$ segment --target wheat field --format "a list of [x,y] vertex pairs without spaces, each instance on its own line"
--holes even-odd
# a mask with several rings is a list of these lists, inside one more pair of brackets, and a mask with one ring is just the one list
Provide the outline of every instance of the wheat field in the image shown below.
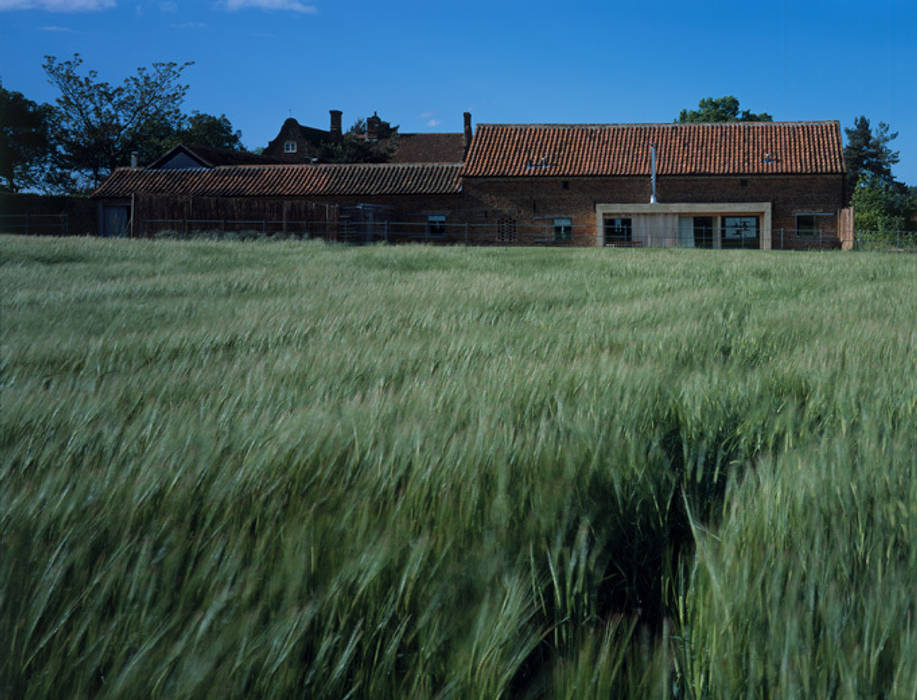
[[865,253],[787,253],[752,251],[480,249],[405,246],[340,247],[317,242],[116,241],[92,239],[28,239],[0,237],[0,321],[2,325],[0,451],[0,695],[8,697],[98,697],[560,698],[915,697],[917,691],[917,257]]

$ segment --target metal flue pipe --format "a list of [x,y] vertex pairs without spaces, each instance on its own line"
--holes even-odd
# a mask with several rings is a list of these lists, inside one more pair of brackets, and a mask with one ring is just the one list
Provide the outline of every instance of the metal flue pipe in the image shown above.
[[656,143],[650,143],[651,153],[651,191],[650,204],[654,204],[657,203],[656,192]]

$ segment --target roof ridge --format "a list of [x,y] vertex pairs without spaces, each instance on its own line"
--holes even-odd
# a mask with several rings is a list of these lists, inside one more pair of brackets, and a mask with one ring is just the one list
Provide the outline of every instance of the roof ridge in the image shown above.
[[[394,168],[416,167],[433,168],[460,168],[465,164],[461,162],[395,162],[373,163],[247,163],[220,165],[214,167],[213,170],[239,169],[278,168],[303,169],[360,168]],[[119,166],[119,169],[131,169],[124,166]]]
[[756,126],[834,124],[838,124],[839,120],[796,120],[774,121],[742,121],[720,122],[648,122],[644,123],[634,122],[608,123],[493,123],[479,122],[478,126],[514,128],[588,128],[631,127],[704,127],[727,126]]

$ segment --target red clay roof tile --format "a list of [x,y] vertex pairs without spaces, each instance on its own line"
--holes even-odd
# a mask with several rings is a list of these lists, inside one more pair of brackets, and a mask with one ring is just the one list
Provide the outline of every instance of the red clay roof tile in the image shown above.
[[271,197],[326,196],[362,196],[404,194],[454,194],[460,191],[460,163],[447,164],[323,164],[224,166],[206,170],[148,170],[119,168],[92,194],[92,198],[123,198],[134,192],[219,197],[265,196]]
[[845,171],[839,123],[835,121],[815,122],[769,122],[563,125],[541,124],[525,125],[479,124],[462,173],[463,177],[538,177],[650,175],[650,143],[657,145],[657,174],[662,175],[748,175],[814,173],[841,173]]

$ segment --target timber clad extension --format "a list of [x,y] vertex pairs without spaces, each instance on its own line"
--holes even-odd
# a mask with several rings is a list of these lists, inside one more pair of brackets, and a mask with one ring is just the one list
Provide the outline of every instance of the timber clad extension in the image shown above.
[[[384,225],[385,241],[418,238],[395,234],[400,224],[410,228],[424,222],[428,240],[504,245],[529,244],[569,246],[759,248],[845,247],[852,234],[850,209],[844,209],[845,173],[839,122],[748,122],[721,124],[479,124],[472,139],[470,117],[466,112],[465,134],[430,134],[414,143],[405,134],[399,151],[404,157],[453,158],[453,162],[362,164],[217,165],[190,169],[119,169],[92,195],[104,205],[123,206],[139,194],[187,198],[204,197],[228,200],[305,202],[341,208],[343,221],[355,211],[378,227]],[[655,191],[652,184],[652,149],[656,149]],[[144,218],[144,212],[132,209],[130,216]]]
[[[147,222],[154,220],[174,222],[190,219],[207,219],[211,226],[224,219],[273,219],[286,232],[288,219],[311,220],[317,210],[321,227],[319,235],[337,239],[337,232],[324,226],[328,220],[338,221],[338,209],[351,208],[342,218],[363,226],[367,220],[377,224],[380,235],[387,230],[381,225],[388,219],[409,223],[413,235],[429,215],[447,215],[459,208],[461,163],[448,164],[430,163],[411,164],[388,163],[384,164],[258,165],[220,166],[208,169],[166,170],[119,168],[92,195],[99,203],[100,229],[114,216],[125,234],[142,235],[151,232]],[[304,205],[324,206],[324,211]],[[391,240],[404,238],[393,233]],[[326,213],[329,206],[335,211],[331,214]],[[376,231],[369,231],[370,239]]]

